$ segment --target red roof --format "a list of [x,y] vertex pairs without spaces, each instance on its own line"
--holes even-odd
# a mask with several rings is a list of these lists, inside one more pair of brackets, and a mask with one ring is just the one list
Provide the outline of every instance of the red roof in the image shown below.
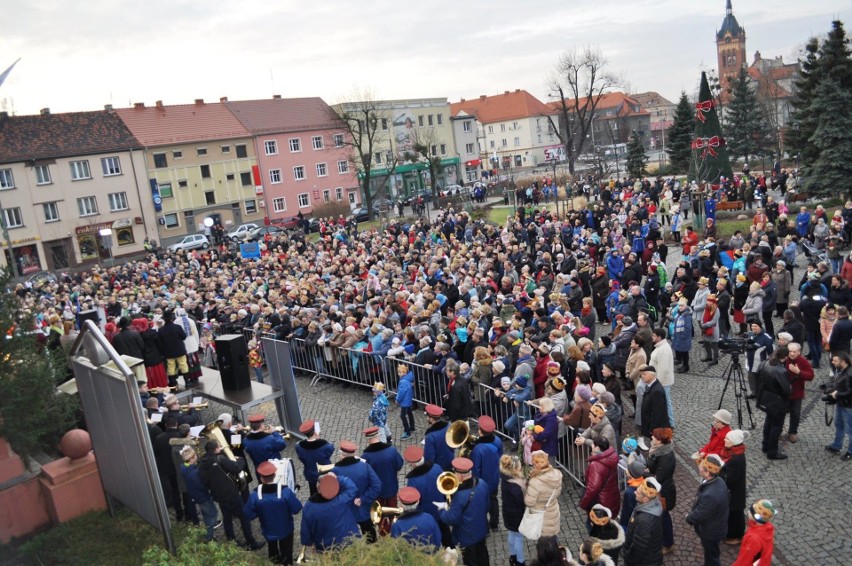
[[456,116],[462,111],[476,117],[479,122],[484,124],[507,121],[520,118],[533,117],[553,114],[554,110],[537,99],[525,90],[518,89],[513,92],[507,91],[502,94],[490,96],[483,95],[476,99],[464,100],[451,104],[451,115]]
[[250,137],[251,134],[222,103],[205,103],[200,101],[191,105],[148,106],[118,109],[116,111],[132,133],[146,147],[150,147],[185,143]]
[[279,98],[242,101],[224,101],[225,105],[242,124],[250,131],[255,134],[320,130],[343,127],[343,123],[329,106],[320,97],[284,99]]
[[[602,93],[597,103],[596,112],[601,112],[608,109],[617,109],[617,116],[642,115],[646,115],[650,113],[642,108],[638,101],[622,92]],[[554,101],[547,104],[554,110],[561,109],[561,103],[558,101]],[[587,104],[588,97],[581,97],[577,103],[577,107],[581,108]],[[574,103],[573,99],[566,99],[569,111],[574,107]],[[640,109],[636,112],[630,108],[631,105]]]

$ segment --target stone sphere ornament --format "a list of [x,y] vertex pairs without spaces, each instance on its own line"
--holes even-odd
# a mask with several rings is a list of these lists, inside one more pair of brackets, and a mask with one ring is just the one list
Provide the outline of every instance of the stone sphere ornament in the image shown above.
[[63,455],[64,455],[72,460],[76,460],[85,457],[93,448],[90,435],[87,431],[80,429],[74,429],[67,432],[60,441],[59,448]]

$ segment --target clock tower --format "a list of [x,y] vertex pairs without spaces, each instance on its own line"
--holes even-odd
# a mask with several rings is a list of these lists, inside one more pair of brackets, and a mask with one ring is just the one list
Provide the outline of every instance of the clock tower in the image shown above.
[[726,13],[722,26],[717,32],[716,36],[718,71],[718,76],[721,88],[721,99],[726,103],[730,96],[730,85],[741,69],[746,66],[746,34],[744,29],[740,26],[732,12],[731,0],[727,0]]

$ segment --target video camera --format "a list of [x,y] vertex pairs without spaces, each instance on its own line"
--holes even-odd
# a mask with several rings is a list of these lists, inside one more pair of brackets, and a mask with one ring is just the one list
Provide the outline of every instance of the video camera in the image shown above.
[[745,352],[757,350],[759,346],[755,342],[755,337],[753,333],[748,333],[743,336],[735,338],[722,338],[719,343],[719,347],[721,352],[732,355],[744,354]]
[[832,395],[835,389],[831,385],[827,383],[823,383],[819,385],[819,390],[823,393],[820,400],[828,405],[833,405],[837,403],[836,399]]

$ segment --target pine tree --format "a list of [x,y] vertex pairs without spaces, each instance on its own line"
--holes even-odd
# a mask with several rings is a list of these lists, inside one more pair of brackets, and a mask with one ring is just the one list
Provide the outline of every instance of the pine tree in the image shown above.
[[647,156],[642,142],[638,135],[634,132],[629,141],[627,148],[627,165],[628,173],[634,177],[641,177],[646,171]]
[[791,105],[793,109],[790,122],[793,126],[788,128],[786,139],[789,149],[800,156],[800,169],[806,170],[819,156],[815,146],[807,142],[816,129],[817,118],[811,111],[815,91],[818,84],[819,66],[818,58],[819,42],[816,37],[811,37],[805,47],[805,57],[799,61],[800,65],[799,75],[794,81]]
[[687,94],[683,90],[676,108],[673,123],[666,134],[667,152],[671,161],[673,172],[686,172],[689,168],[691,157],[691,147],[693,139],[695,116],[694,106],[688,101]]
[[732,97],[726,113],[726,141],[730,154],[734,157],[743,157],[747,164],[749,157],[762,154],[766,149],[770,141],[768,129],[755,91],[752,87],[749,77],[745,68],[741,68],[732,85]]
[[692,143],[692,157],[690,167],[690,178],[700,181],[718,182],[720,176],[732,177],[732,173],[725,141],[721,131],[721,127],[707,78],[706,73],[702,72],[699,94],[699,100],[696,106],[695,132]]
[[843,23],[839,21],[833,21],[831,30],[821,46],[818,59],[820,71],[818,78],[824,79],[829,75],[833,76],[841,89],[849,91],[852,87],[852,54],[849,47],[850,40],[846,37]]
[[809,173],[804,182],[804,188],[811,195],[839,194],[842,190],[852,194],[849,188],[849,181],[852,177],[852,114],[848,111],[852,103],[852,95],[848,89],[841,87],[840,78],[830,74],[817,88],[811,110],[820,114],[816,129],[809,141],[818,151],[818,157],[809,169]]

